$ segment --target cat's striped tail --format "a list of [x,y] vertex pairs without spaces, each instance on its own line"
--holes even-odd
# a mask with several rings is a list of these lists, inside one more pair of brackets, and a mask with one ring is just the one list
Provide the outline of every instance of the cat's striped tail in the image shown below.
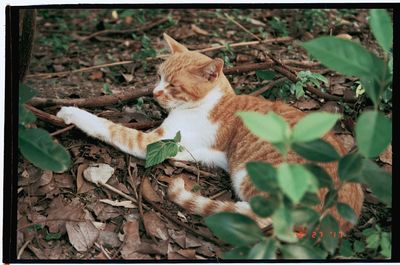
[[222,212],[234,212],[243,214],[251,218],[256,221],[261,228],[263,228],[273,223],[270,218],[260,218],[255,215],[252,211],[249,204],[246,202],[241,201],[234,203],[234,202],[214,200],[192,192],[186,190],[184,180],[178,177],[172,180],[169,185],[168,193],[169,199],[173,202],[177,204],[187,211],[192,214],[196,214],[202,216],[207,216],[215,213]]

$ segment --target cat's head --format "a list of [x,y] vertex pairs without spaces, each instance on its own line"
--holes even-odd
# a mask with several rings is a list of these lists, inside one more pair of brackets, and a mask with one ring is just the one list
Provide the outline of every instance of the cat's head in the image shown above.
[[179,107],[189,108],[197,105],[212,89],[217,87],[223,73],[223,60],[219,59],[212,59],[198,52],[190,51],[184,46],[164,33],[164,38],[169,47],[171,54],[160,66],[158,70],[159,82],[153,92],[155,98],[163,108],[170,110]]

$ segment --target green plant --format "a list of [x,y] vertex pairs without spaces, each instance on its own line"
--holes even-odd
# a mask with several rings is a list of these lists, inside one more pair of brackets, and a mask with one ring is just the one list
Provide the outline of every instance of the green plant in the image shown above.
[[[147,63],[146,59],[149,57],[154,57],[157,55],[157,51],[152,47],[150,38],[145,34],[144,34],[141,39],[141,48],[139,52],[133,53],[131,57],[132,57],[133,60],[142,61],[144,69],[147,70]],[[137,35],[132,35],[133,38],[137,37],[135,36]]]
[[176,156],[178,152],[182,151],[184,148],[179,144],[181,140],[181,136],[180,131],[178,131],[173,139],[166,139],[152,143],[147,146],[146,155],[146,160],[145,167],[147,168],[153,166],[162,162],[168,158],[174,157]]
[[[223,258],[246,259],[274,259],[278,249],[284,259],[323,259],[338,252],[348,255],[352,252],[360,252],[365,248],[374,249],[386,257],[390,257],[391,243],[391,232],[383,232],[377,228],[365,230],[366,244],[361,241],[355,241],[352,248],[348,240],[339,240],[342,236],[337,220],[327,211],[334,207],[343,218],[354,224],[358,221],[355,214],[348,204],[338,203],[337,192],[344,183],[353,182],[365,183],[380,200],[390,206],[392,198],[391,189],[391,175],[382,170],[371,160],[385,150],[392,138],[392,122],[378,111],[382,98],[382,94],[391,83],[392,75],[388,68],[388,53],[392,46],[392,32],[391,23],[387,23],[388,14],[382,10],[371,10],[370,24],[372,31],[379,43],[386,52],[384,59],[380,59],[360,45],[353,42],[332,37],[323,37],[301,44],[311,55],[319,60],[326,66],[343,74],[359,77],[366,93],[374,105],[374,111],[365,111],[358,117],[355,129],[355,136],[358,150],[341,157],[330,144],[320,138],[330,130],[341,116],[320,112],[310,114],[303,118],[291,129],[283,118],[272,112],[265,115],[254,112],[242,112],[238,114],[250,131],[261,139],[270,142],[280,153],[284,161],[275,167],[268,163],[256,162],[247,163],[246,168],[251,180],[258,189],[269,193],[268,199],[260,196],[253,197],[250,201],[250,205],[255,214],[261,217],[271,216],[274,228],[271,238],[266,238],[253,220],[238,213],[219,213],[206,218],[205,223],[219,238],[234,246],[232,250],[223,254]],[[318,163],[324,163],[338,161],[337,171],[340,179],[340,186],[335,186],[326,171]],[[290,164],[285,160],[289,151],[293,151],[310,162],[306,164]],[[311,208],[320,202],[315,192],[321,188],[327,188],[321,214]],[[295,225],[303,226],[310,232],[298,237],[293,231]],[[377,28],[386,34],[376,33]],[[314,76],[314,81],[323,81]]]
[[290,89],[291,93],[295,95],[297,99],[305,95],[304,89],[303,89],[307,84],[317,87],[315,88],[320,88],[320,84],[321,82],[327,84],[328,80],[323,76],[319,74],[310,72],[311,71],[300,71],[297,75],[298,81],[292,85]]
[[55,172],[63,172],[69,168],[71,161],[69,153],[65,149],[64,147],[59,144],[54,143],[52,138],[48,132],[39,128],[30,128],[29,126],[36,121],[36,116],[23,105],[34,96],[35,92],[30,88],[23,84],[19,84],[19,127],[18,134],[19,148],[23,156],[34,165],[42,169],[51,170]]
[[286,24],[286,21],[282,20],[284,21],[281,20],[277,17],[272,17],[272,19],[268,21],[269,26],[275,31],[278,36],[288,36],[289,33],[288,32]]

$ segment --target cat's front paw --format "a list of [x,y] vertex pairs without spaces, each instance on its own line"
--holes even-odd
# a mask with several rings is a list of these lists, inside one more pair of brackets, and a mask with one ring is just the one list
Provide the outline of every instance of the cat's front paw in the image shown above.
[[81,115],[83,110],[80,109],[76,107],[62,107],[56,116],[62,119],[67,124],[75,123],[77,120]]

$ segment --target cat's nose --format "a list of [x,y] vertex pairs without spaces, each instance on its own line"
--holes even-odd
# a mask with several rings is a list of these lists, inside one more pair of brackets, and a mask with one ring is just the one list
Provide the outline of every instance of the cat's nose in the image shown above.
[[158,97],[162,95],[163,93],[163,91],[156,91],[158,92],[153,92],[154,97]]

